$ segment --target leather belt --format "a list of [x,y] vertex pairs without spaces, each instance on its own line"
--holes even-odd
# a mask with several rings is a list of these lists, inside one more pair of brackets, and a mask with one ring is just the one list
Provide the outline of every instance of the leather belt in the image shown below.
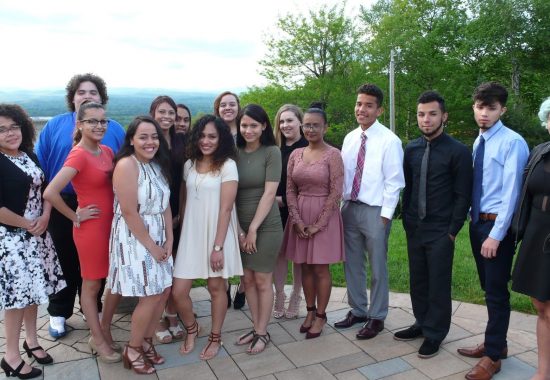
[[497,214],[487,213],[480,213],[479,216],[479,220],[486,221],[495,221],[497,217]]

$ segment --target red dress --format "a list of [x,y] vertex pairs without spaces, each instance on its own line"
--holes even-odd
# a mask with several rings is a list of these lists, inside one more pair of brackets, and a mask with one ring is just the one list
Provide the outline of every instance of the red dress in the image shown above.
[[75,168],[78,172],[72,180],[72,184],[77,196],[79,209],[92,204],[96,205],[100,211],[99,218],[87,220],[81,223],[79,228],[73,227],[73,236],[80,262],[81,278],[90,280],[107,278],[109,263],[109,245],[110,231],[113,214],[113,203],[114,199],[111,176],[114,154],[108,146],[101,145],[101,152],[97,157],[83,148],[77,146],[72,149],[63,166]]

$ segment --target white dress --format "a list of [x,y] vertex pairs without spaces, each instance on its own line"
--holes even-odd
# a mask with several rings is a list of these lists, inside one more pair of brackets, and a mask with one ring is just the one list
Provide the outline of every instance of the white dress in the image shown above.
[[238,241],[238,226],[235,205],[233,207],[225,240],[223,244],[224,261],[223,270],[214,272],[210,265],[210,256],[213,249],[216,234],[220,204],[222,183],[229,181],[238,181],[238,174],[235,161],[228,159],[223,165],[220,171],[201,174],[197,172],[191,160],[187,161],[184,166],[184,179],[187,193],[185,209],[181,235],[176,257],[174,271],[174,277],[185,279],[206,279],[210,277],[220,277],[227,278],[243,274]]
[[[127,296],[136,296],[141,297],[159,294],[172,285],[172,275],[173,261],[171,256],[166,262],[157,262],[146,248],[137,240],[128,227],[122,214],[117,195],[115,191],[114,214],[111,230],[110,249],[109,286],[112,292]],[[139,173],[137,185],[138,211],[151,237],[161,247],[166,241],[164,217],[163,213],[169,205],[170,191],[169,186],[163,175],[159,166],[155,163],[141,163],[133,156],[139,168]]]

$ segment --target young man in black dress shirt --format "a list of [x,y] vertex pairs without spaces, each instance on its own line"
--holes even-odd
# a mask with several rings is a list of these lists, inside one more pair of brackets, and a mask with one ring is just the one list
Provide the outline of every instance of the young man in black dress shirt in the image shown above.
[[422,136],[407,145],[404,155],[404,171],[406,184],[403,196],[403,223],[407,237],[410,277],[410,292],[413,310],[416,321],[409,328],[396,332],[394,336],[395,340],[411,340],[424,336],[424,341],[418,352],[418,357],[427,358],[437,355],[439,347],[449,330],[451,321],[451,289],[452,267],[455,237],[463,226],[470,204],[472,181],[472,158],[468,148],[445,133],[444,129],[448,116],[443,98],[437,92],[427,91],[420,96],[417,102],[417,122]]

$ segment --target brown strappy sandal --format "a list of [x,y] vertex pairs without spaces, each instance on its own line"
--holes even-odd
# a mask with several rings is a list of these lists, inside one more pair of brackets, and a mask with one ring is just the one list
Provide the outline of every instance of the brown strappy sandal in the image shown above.
[[[137,347],[126,345],[123,354],[123,362],[124,368],[129,369],[133,369],[136,374],[151,374],[156,372],[155,368],[151,364],[147,358],[146,358],[142,347]],[[130,348],[139,354],[137,358],[133,360],[130,359],[128,352]]]
[[[209,335],[208,339],[209,343],[207,345],[202,351],[200,355],[201,360],[208,360],[214,358],[218,353],[220,349],[223,345],[223,343],[221,339],[221,333],[217,333],[211,332]],[[218,347],[214,353],[210,355],[207,355],[206,353],[211,345],[213,343],[219,343]]]
[[[188,327],[184,325],[184,327],[187,333],[187,335],[184,341],[180,347],[180,353],[183,354],[188,354],[193,351],[193,350],[195,346],[195,341],[200,331],[200,327],[196,319],[195,319],[192,325]],[[187,338],[188,340],[190,334],[195,334],[195,335],[189,348],[187,346]]]
[[154,345],[153,346],[152,337],[144,338],[144,339],[149,345],[149,347],[146,351],[144,348],[144,354],[147,359],[154,365],[159,365],[164,363],[165,361],[164,357],[158,354]]

